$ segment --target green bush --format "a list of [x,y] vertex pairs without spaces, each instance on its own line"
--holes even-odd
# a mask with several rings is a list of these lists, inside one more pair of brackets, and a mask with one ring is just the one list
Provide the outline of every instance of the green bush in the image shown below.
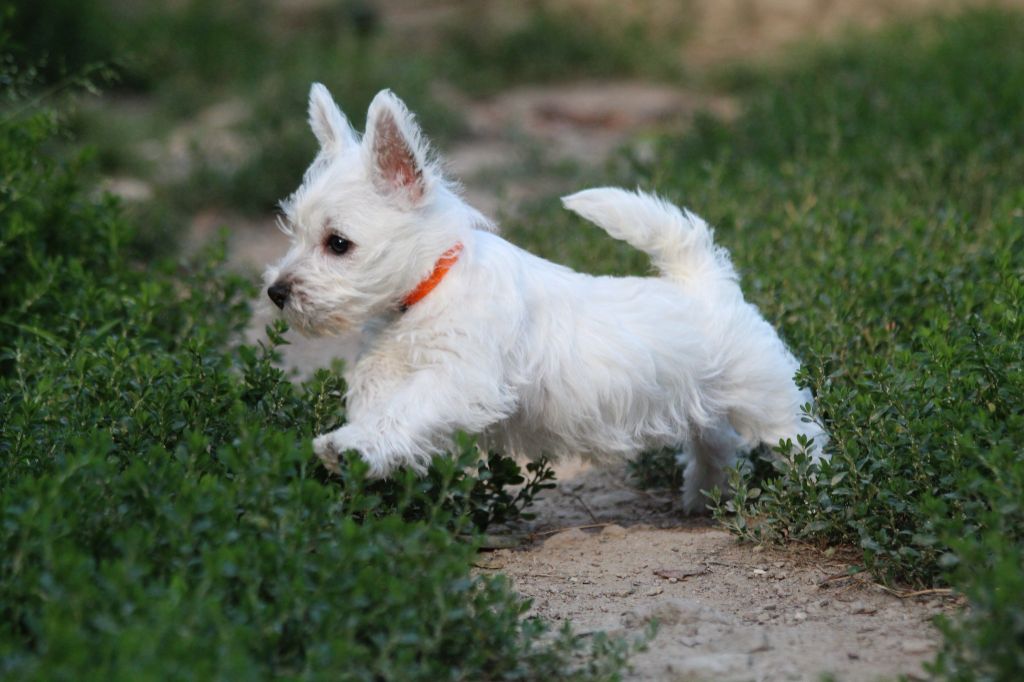
[[544,465],[534,466],[518,496],[505,489],[524,480],[514,462],[498,457],[483,460],[468,440],[454,459],[439,458],[428,477],[401,474],[389,483],[368,483],[362,463],[354,459],[341,479],[327,479],[309,449],[310,436],[342,421],[342,381],[326,370],[296,387],[272,363],[281,328],[272,329],[269,347],[237,346],[237,333],[247,321],[249,287],[220,271],[215,253],[183,265],[164,258],[145,262],[134,255],[135,230],[111,199],[92,199],[85,161],[59,162],[46,151],[57,124],[52,113],[15,107],[0,118],[0,424],[0,675],[6,679],[249,679],[279,677],[310,679],[617,679],[626,651],[621,642],[600,638],[584,648],[567,629],[552,636],[541,621],[523,618],[528,605],[513,594],[504,580],[472,576],[475,528],[514,517],[551,475]]
[[486,94],[517,83],[564,82],[571,79],[644,75],[664,78],[678,76],[681,71],[675,43],[681,39],[679,28],[671,27],[670,36],[654,36],[651,28],[636,20],[600,21],[594,17],[580,16],[580,12],[553,9],[536,2],[522,19],[510,27],[490,25],[486,19],[487,9],[483,8],[477,13],[470,11],[463,21],[452,26],[445,39],[441,62],[449,76],[460,86],[472,92]]

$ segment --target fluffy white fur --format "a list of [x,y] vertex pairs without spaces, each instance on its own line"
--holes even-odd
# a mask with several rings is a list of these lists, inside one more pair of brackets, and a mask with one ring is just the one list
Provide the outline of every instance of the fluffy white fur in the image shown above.
[[[339,453],[356,449],[379,477],[402,465],[423,471],[432,455],[449,447],[455,430],[480,434],[485,445],[519,456],[582,456],[602,461],[619,460],[649,448],[682,447],[688,456],[682,501],[689,512],[704,508],[700,490],[724,484],[724,470],[740,450],[805,434],[814,438],[819,454],[827,439],[820,426],[801,419],[801,406],[813,399],[792,380],[799,363],[754,306],[744,301],[731,260],[702,219],[648,194],[611,188],[590,189],[564,198],[563,205],[649,255],[661,276],[616,278],[585,275],[529,254],[493,233],[491,223],[463,201],[441,175],[411,114],[393,93],[382,91],[370,104],[366,133],[360,140],[323,86],[316,84],[310,94],[310,123],[322,147],[298,191],[282,205],[293,244],[285,258],[267,270],[266,283],[287,288],[281,311],[295,329],[313,335],[363,330],[367,347],[348,373],[348,424],[315,439],[314,449],[327,467],[336,471]],[[430,295],[403,312],[399,302],[431,273],[438,258],[457,242],[465,245],[459,260]],[[331,234],[351,241],[350,249],[338,256],[328,245]]]

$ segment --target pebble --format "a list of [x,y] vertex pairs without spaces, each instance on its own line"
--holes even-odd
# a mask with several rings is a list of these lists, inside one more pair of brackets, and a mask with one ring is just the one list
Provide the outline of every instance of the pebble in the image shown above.
[[907,654],[922,654],[927,653],[933,650],[934,645],[930,640],[914,639],[909,639],[901,642],[901,650]]
[[667,671],[674,675],[672,679],[687,679],[692,678],[701,679],[732,675],[748,669],[748,658],[747,654],[724,653],[722,654],[710,654],[690,657],[682,661],[672,663]]
[[760,653],[769,651],[773,648],[769,640],[766,632],[762,631],[755,634],[754,637],[753,643],[747,646],[746,653],[751,654]]
[[617,524],[611,524],[604,527],[601,532],[601,536],[613,538],[618,538],[625,537],[628,533],[627,529]]
[[630,628],[637,627],[656,619],[664,628],[679,625],[705,623],[723,623],[727,622],[724,616],[717,611],[693,601],[674,598],[666,598],[649,607],[636,611],[632,611],[622,614],[622,625]]
[[855,601],[851,606],[851,613],[856,614],[870,615],[877,612],[879,608],[861,601]]
[[556,534],[547,539],[544,543],[544,548],[555,548],[571,546],[589,537],[582,529],[570,529]]

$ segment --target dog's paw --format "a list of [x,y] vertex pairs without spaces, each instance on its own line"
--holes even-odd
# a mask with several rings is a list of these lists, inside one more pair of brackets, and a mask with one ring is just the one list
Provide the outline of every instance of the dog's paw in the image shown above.
[[374,443],[363,435],[361,431],[354,425],[346,425],[332,432],[319,436],[313,440],[313,447],[314,451],[326,469],[335,475],[340,474],[340,459],[347,451],[356,451],[369,467],[368,477],[372,479],[385,478],[390,471],[392,467],[388,459],[380,454]]
[[330,472],[336,475],[340,473],[340,458],[347,448],[340,446],[336,441],[335,434],[338,432],[333,432],[316,437],[313,441],[313,448],[315,453],[325,468]]

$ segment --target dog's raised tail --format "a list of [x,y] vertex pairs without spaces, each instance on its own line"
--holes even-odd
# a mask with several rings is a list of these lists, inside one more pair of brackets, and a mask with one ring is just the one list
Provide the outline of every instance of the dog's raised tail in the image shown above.
[[663,276],[684,283],[714,279],[735,281],[737,276],[726,251],[715,245],[712,231],[703,219],[656,196],[639,191],[633,192],[617,188],[606,187],[586,190],[561,198],[565,207],[601,227],[610,235],[648,254],[654,265]]

